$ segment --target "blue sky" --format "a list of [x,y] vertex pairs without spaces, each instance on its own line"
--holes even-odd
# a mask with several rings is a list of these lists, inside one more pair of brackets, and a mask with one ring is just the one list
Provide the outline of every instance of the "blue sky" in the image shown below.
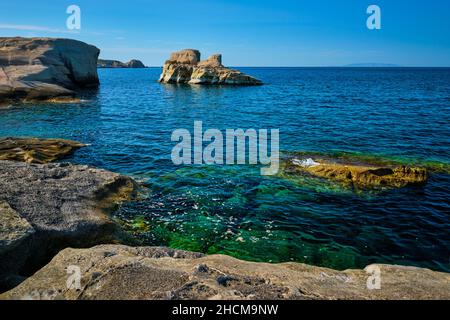
[[[218,52],[222,53],[224,64],[232,66],[337,66],[355,63],[389,63],[407,66],[450,66],[450,1],[446,0],[334,0],[275,0],[190,0],[152,1],[134,0],[124,1],[44,0],[40,1],[0,0],[0,36],[41,36],[75,38],[100,47],[102,58],[125,60],[136,58],[151,66],[161,66],[170,52],[185,48],[198,48],[202,53],[202,57]],[[71,3],[81,7],[82,28],[79,32],[67,31],[66,26],[66,9]],[[372,4],[380,5],[382,12],[382,30],[369,30],[366,26],[366,8]]]

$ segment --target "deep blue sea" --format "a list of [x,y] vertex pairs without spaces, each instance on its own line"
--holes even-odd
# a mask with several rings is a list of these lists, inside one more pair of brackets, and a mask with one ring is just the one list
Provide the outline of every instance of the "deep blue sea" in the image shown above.
[[68,161],[92,165],[133,176],[148,188],[139,201],[123,205],[115,216],[135,238],[145,245],[165,245],[177,248],[213,253],[229,254],[243,259],[272,262],[295,261],[340,269],[360,268],[374,262],[418,266],[450,272],[450,174],[442,172],[433,173],[427,185],[375,193],[360,194],[313,180],[294,181],[281,177],[262,177],[257,166],[176,166],[171,163],[172,131],[179,128],[193,129],[194,121],[201,120],[204,128],[233,129],[280,129],[280,149],[286,151],[318,151],[326,153],[344,151],[412,161],[450,163],[450,69],[366,68],[240,68],[245,72],[264,81],[265,85],[256,87],[189,86],[161,84],[157,82],[161,68],[143,69],[99,69],[101,88],[97,91],[85,92],[81,104],[48,104],[19,106],[0,110],[0,136],[25,136],[74,139],[91,145],[78,151]]

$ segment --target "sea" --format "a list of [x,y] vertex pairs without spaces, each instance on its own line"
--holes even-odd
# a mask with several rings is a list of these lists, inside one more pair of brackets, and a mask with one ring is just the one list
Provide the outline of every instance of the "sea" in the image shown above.
[[[81,92],[82,103],[53,104],[31,103],[0,109],[0,136],[20,136],[73,139],[89,145],[63,161],[94,166],[131,176],[143,185],[137,200],[123,204],[112,217],[123,226],[131,241],[138,245],[155,245],[214,254],[226,254],[245,260],[271,262],[298,262],[337,269],[363,268],[373,262],[424,267],[450,273],[450,177],[448,169],[450,164],[450,68],[250,68],[238,69],[263,81],[264,86],[199,86],[163,84],[157,82],[162,68],[130,69],[99,69],[100,89]],[[203,129],[256,129],[279,129],[280,152],[316,152],[330,155],[343,153],[399,161],[408,164],[436,164],[444,169],[431,172],[427,185],[379,191],[357,192],[330,182],[310,177],[289,178],[282,175],[262,176],[258,165],[175,165],[171,159],[171,152],[176,143],[170,138],[175,129],[185,129],[193,133],[194,121],[202,121]]]

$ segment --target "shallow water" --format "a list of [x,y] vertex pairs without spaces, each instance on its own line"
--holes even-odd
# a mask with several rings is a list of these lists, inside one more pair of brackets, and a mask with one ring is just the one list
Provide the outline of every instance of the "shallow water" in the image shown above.
[[294,151],[302,150],[328,152],[339,150],[394,157],[403,161],[434,161],[448,164],[450,152],[450,69],[265,68],[241,68],[246,72],[263,80],[267,84],[260,87],[211,87],[164,85],[156,82],[161,70],[157,68],[144,69],[99,69],[102,86],[99,90],[84,93],[85,102],[81,104],[33,105],[0,110],[0,136],[27,136],[69,138],[92,145],[78,151],[69,161],[85,163],[130,175],[145,183],[149,191],[141,201],[124,205],[115,215],[142,244],[161,245],[211,253],[224,253],[245,259],[270,262],[295,261],[341,269],[361,267],[373,262],[415,265],[450,272],[450,175],[435,172],[426,186],[366,194],[357,194],[333,184],[308,178],[292,180],[279,177],[262,177],[255,166],[174,166],[169,157],[174,144],[170,139],[173,129],[186,128],[192,132],[194,120],[202,120],[204,128],[232,129],[243,128],[280,128],[280,149]]

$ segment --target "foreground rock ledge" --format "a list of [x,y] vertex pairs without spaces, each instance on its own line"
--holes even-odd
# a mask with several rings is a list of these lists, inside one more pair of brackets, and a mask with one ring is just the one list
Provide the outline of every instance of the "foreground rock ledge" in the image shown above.
[[100,50],[94,46],[73,39],[42,38],[0,37],[0,100],[26,100],[47,100],[62,96],[74,96],[75,90],[88,87],[97,87],[99,83],[96,65]]
[[226,85],[262,85],[261,81],[239,71],[224,67],[222,64],[222,58],[220,54],[213,55],[204,61],[200,61],[200,51],[192,49],[187,49],[172,53],[170,58],[165,62],[161,76],[159,81],[165,83],[207,84]]
[[41,267],[63,248],[70,247],[88,247],[102,243],[110,243],[116,239],[118,228],[108,215],[120,201],[130,200],[137,186],[132,179],[115,173],[86,166],[59,163],[42,165],[5,161],[0,162],[0,292],[12,287]]
[[86,146],[83,144],[72,140],[56,139],[21,138],[11,138],[0,138],[0,160],[20,161],[30,163],[46,163],[58,160],[72,154],[77,149]]
[[[1,295],[0,299],[191,299],[334,299],[450,299],[450,274],[436,272],[421,268],[382,265],[378,265],[381,271],[381,290],[367,290],[367,281],[369,274],[362,270],[338,271],[296,263],[272,264],[245,262],[226,256],[219,255],[205,256],[198,254],[158,247],[141,247],[135,248],[116,245],[103,245],[88,249],[66,249],[61,252],[47,265],[17,287]],[[80,268],[81,280],[79,289],[67,287],[68,266]],[[69,286],[76,284],[69,281]]]

